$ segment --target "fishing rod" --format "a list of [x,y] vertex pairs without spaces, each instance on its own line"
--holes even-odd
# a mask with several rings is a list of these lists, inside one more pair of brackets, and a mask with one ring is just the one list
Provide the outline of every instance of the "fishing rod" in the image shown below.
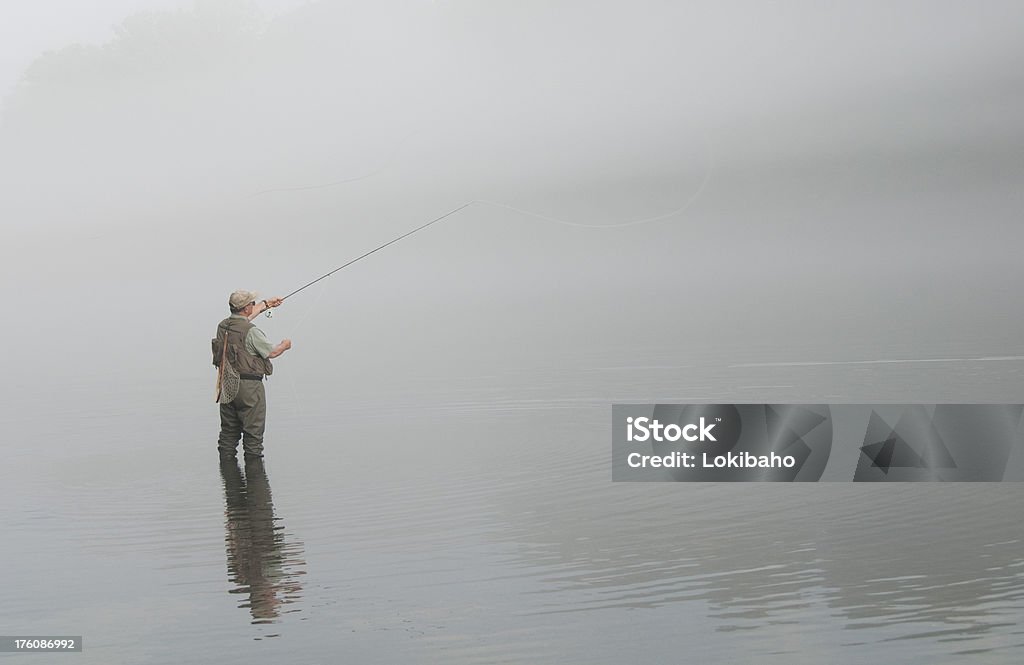
[[[365,253],[356,258],[351,260],[310,282],[281,298],[282,302],[292,296],[343,269],[379,251],[436,223],[458,212],[471,205],[474,201],[470,201],[457,208],[450,211],[441,216],[436,218]],[[269,318],[271,310],[267,308],[266,313]]]

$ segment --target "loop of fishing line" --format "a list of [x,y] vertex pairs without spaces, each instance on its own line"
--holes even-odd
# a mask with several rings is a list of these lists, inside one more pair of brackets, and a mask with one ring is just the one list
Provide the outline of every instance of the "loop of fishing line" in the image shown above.
[[688,199],[675,209],[665,213],[649,217],[612,224],[587,224],[545,215],[504,203],[478,199],[470,202],[502,208],[549,222],[577,228],[602,229],[610,229],[623,228],[655,222],[670,218],[687,210],[703,193],[711,178],[713,170],[713,163],[709,146],[708,151],[705,173],[700,183]]
[[[713,166],[710,143],[707,147],[706,169],[700,183],[687,200],[674,210],[658,215],[612,224],[588,224],[546,215],[504,203],[482,199],[472,199],[442,215],[363,254],[324,274],[281,298],[282,302],[294,295],[345,268],[385,248],[475,204],[501,208],[548,222],[577,228],[598,229],[614,229],[630,227],[659,221],[673,217],[685,211],[699,198],[706,188],[712,176]],[[329,187],[372,177],[386,168],[386,165],[364,175],[332,183],[302,187],[282,188],[267,190],[252,195],[256,196],[265,193],[283,191],[297,191]],[[267,308],[266,317],[272,318],[271,310]]]

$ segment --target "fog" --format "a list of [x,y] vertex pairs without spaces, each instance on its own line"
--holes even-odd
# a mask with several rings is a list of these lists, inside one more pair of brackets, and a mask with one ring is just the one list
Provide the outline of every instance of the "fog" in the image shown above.
[[[597,456],[586,467],[542,466],[542,452],[563,443],[582,456],[607,452],[610,403],[663,401],[920,403],[986,401],[1020,403],[1024,326],[1020,303],[1024,150],[1024,4],[1017,2],[406,2],[198,1],[47,3],[0,8],[0,97],[0,261],[6,318],[5,446],[4,505],[31,532],[36,510],[67,517],[84,484],[107,511],[68,538],[90,538],[108,528],[129,542],[121,556],[151,565],[149,491],[188,478],[190,509],[217,529],[219,475],[190,475],[196,458],[211,457],[216,429],[208,342],[235,288],[283,296],[379,245],[467,204],[455,214],[296,294],[260,325],[271,338],[295,341],[270,382],[268,450],[276,497],[315,559],[319,541],[365,548],[370,570],[383,531],[400,554],[450,528],[452,556],[475,550],[476,577],[455,580],[474,604],[483,579],[511,616],[530,617],[536,608],[505,575],[501,547],[519,548],[534,583],[567,612],[591,607],[589,572],[619,584],[605,554],[645,542],[669,556],[681,547],[673,535],[645,537],[633,514],[682,500],[677,486],[629,496],[617,522],[607,518],[622,498]],[[959,561],[1001,538],[1009,510],[969,533],[973,513],[1002,502],[979,489],[964,499]],[[322,552],[309,568],[306,596],[326,608],[349,580],[340,554]],[[824,548],[837,547],[825,601],[860,608],[865,601],[844,569],[845,536],[819,532]],[[825,491],[764,521],[774,532],[811,540],[800,517],[816,502],[843,516],[853,490],[839,500]],[[196,545],[195,574],[207,585],[224,552],[201,549],[208,532],[183,517],[178,549]],[[608,624],[580,622],[560,652],[537,651],[553,663],[585,642],[597,652],[622,614],[602,614]],[[387,452],[437,448],[404,477],[353,440],[378,440]],[[468,522],[435,522],[415,510],[444,502],[464,478],[475,478],[474,494],[451,497]],[[707,569],[737,542],[727,528],[704,525],[708,536],[694,556]],[[764,497],[716,488],[724,513],[737,522]],[[319,521],[345,491],[375,518]],[[984,589],[1013,587],[1020,552],[1009,545],[998,556],[1008,569]],[[933,520],[914,532],[912,554],[929,552],[945,525]],[[743,584],[726,569],[713,597],[725,613]],[[34,579],[49,579],[27,544],[12,555]],[[887,551],[908,524],[895,517],[870,548]],[[979,600],[966,593],[934,601],[942,616]],[[126,451],[164,454],[168,467],[137,465]],[[538,642],[554,628],[524,621],[511,627]],[[565,572],[581,565],[581,577],[553,592],[544,582]],[[19,598],[38,598],[37,616],[54,601],[25,582]],[[121,474],[141,478],[131,492],[105,493]],[[594,543],[593,560],[566,537],[576,528]],[[712,624],[667,582],[666,597]],[[652,634],[676,623],[669,609],[648,626]],[[122,498],[139,519],[118,531]],[[168,595],[180,579],[167,572],[153,586]],[[97,568],[50,553],[65,570]],[[821,636],[849,638],[841,618]],[[917,557],[901,554],[896,563],[911,576]],[[627,577],[618,590],[627,596],[644,592]],[[469,622],[463,633],[482,636],[490,628]],[[100,583],[79,597],[107,599]],[[83,600],[66,605],[70,615],[93,607]],[[650,575],[680,575],[669,561]],[[762,565],[744,553],[735,569]],[[236,618],[218,614],[207,625],[224,626]],[[918,510],[945,503],[933,492]],[[542,517],[540,502],[566,508]],[[459,642],[466,663],[481,654]],[[370,484],[394,481],[379,495]]]
[[[436,371],[474,374],[484,365],[616,356],[625,364],[660,356],[665,363],[718,354],[749,360],[916,358],[986,351],[1013,356],[1024,328],[1017,309],[1024,136],[1020,3],[862,3],[852,6],[691,3],[681,4],[388,2],[281,5],[209,1],[186,5],[131,6],[105,39],[39,53],[4,98],[0,128],[4,272],[13,308],[48,329],[74,321],[82,344],[94,352],[107,346],[128,319],[167,339],[169,354],[192,353],[227,292],[242,286],[281,296],[394,237],[471,201],[470,207],[295,296],[283,334],[301,328],[313,350],[342,337],[358,363],[372,356]],[[85,372],[95,360],[78,354],[57,359],[43,350],[50,342],[29,327],[11,333],[34,364],[14,369],[36,374],[43,362]],[[142,342],[119,346],[124,365],[141,362],[128,351]]]
[[[105,266],[117,282],[130,266],[136,280],[186,264],[211,280],[182,286],[189,300],[240,282],[285,291],[467,201],[481,202],[365,266],[363,298],[421,283],[415,298],[600,296],[605,291],[700,295],[704,290],[812,280],[833,290],[880,279],[862,297],[890,299],[909,278],[954,289],[966,272],[993,285],[1016,266],[1023,134],[1019,3],[864,3],[840,8],[802,2],[781,8],[761,3],[473,3],[439,2],[311,3],[271,12],[252,2],[132,5],[106,42],[74,44],[38,55],[4,99],[0,144],[5,230],[5,278],[16,285],[27,277],[21,242],[45,243],[51,269],[34,280],[100,278]],[[619,229],[580,229],[644,222]]]

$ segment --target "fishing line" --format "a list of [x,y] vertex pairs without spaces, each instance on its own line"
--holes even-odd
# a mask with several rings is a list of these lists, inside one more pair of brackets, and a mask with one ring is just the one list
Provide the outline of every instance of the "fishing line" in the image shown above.
[[[577,228],[624,228],[662,220],[684,212],[701,196],[711,178],[713,167],[709,154],[707,168],[700,184],[691,196],[678,208],[663,214],[611,225],[597,225],[581,223],[549,216],[507,204],[481,199],[471,200],[456,208],[351,260],[289,293],[281,299],[283,301],[363,259],[387,247],[459,212],[475,204],[507,209],[524,215],[549,222]],[[293,415],[301,417],[301,400],[294,377],[290,377],[290,384],[293,400]],[[356,178],[318,186],[272,190],[266,191],[299,191],[303,189],[315,189],[368,178],[380,171],[380,170]],[[289,338],[308,317],[322,298],[326,288],[321,288],[317,298],[291,330]],[[270,318],[272,310],[268,309],[265,314]]]
[[709,155],[708,166],[698,187],[682,205],[671,211],[658,215],[615,224],[587,224],[545,215],[507,204],[483,199],[473,199],[450,211],[359,256],[332,270],[293,291],[282,298],[282,302],[292,296],[349,266],[385,248],[475,204],[484,205],[505,209],[553,223],[579,228],[605,229],[610,228],[624,228],[663,220],[684,212],[699,198],[706,188],[712,176],[713,167]]
[[[664,220],[684,212],[702,195],[711,179],[714,169],[710,145],[707,144],[706,169],[699,185],[683,204],[671,211],[658,215],[612,224],[588,224],[546,215],[505,203],[483,199],[473,199],[454,209],[355,258],[307,283],[281,298],[282,302],[294,295],[369,256],[389,246],[455,214],[475,204],[505,209],[530,217],[553,223],[577,228],[604,229],[624,228]],[[277,191],[297,191],[327,187],[368,178],[374,176],[386,167],[381,168],[361,176],[333,183],[301,187],[266,190],[253,195]],[[267,309],[266,316],[271,317],[271,310]]]
[[298,329],[305,321],[313,311],[315,311],[324,294],[328,289],[326,284],[320,288],[316,297],[313,302],[307,307],[305,312],[299,320],[290,330],[286,332],[284,336],[289,338],[293,336]]
[[711,178],[713,170],[713,163],[709,155],[705,173],[699,185],[692,195],[679,207],[669,212],[649,217],[612,224],[589,224],[567,220],[545,215],[504,203],[479,199],[475,199],[470,203],[477,203],[505,209],[549,222],[577,228],[604,229],[624,228],[664,220],[684,212],[702,195]]
[[[305,311],[297,323],[282,336],[285,338],[292,338],[296,332],[309,317],[311,313],[318,310],[318,306],[324,295],[329,288],[328,283],[324,283],[318,290],[318,294],[314,300],[305,310]],[[301,408],[302,399],[297,389],[297,385],[293,373],[288,373],[293,399],[293,415],[301,418],[303,415]],[[267,313],[269,316],[270,311],[268,308]]]
[[282,301],[294,295],[341,270],[377,252],[438,222],[462,210],[471,205],[474,201],[470,201],[430,221],[359,256],[310,282],[281,298]]
[[387,168],[387,164],[378,168],[366,174],[342,180],[316,185],[284,187],[262,190],[249,195],[255,197],[267,194],[281,192],[294,192],[328,188],[359,181],[365,179],[375,176]]
[[[527,216],[557,224],[578,228],[609,229],[630,227],[659,221],[670,218],[687,210],[704,192],[712,177],[715,165],[711,145],[709,141],[705,145],[705,161],[706,167],[700,183],[688,199],[678,207],[665,213],[643,218],[611,224],[589,224],[547,215],[501,202],[482,199],[472,199],[464,207],[475,203],[508,210]],[[275,188],[263,190],[253,193],[249,197],[255,197],[270,193],[306,191],[329,188],[359,181],[373,177],[388,169],[395,160],[411,137],[416,134],[418,130],[404,137],[383,165],[367,173],[350,178],[322,184]]]

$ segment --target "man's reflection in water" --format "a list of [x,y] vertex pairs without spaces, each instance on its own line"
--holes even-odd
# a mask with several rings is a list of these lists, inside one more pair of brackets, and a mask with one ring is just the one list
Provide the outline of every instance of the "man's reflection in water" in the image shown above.
[[230,593],[247,593],[250,600],[239,607],[249,607],[254,623],[273,623],[282,613],[297,612],[297,608],[290,609],[286,607],[300,598],[302,589],[298,576],[305,573],[302,547],[301,543],[289,542],[279,521],[274,515],[271,492],[263,461],[246,459],[244,477],[235,458],[220,462],[226,500],[226,544],[229,581],[236,586]]

